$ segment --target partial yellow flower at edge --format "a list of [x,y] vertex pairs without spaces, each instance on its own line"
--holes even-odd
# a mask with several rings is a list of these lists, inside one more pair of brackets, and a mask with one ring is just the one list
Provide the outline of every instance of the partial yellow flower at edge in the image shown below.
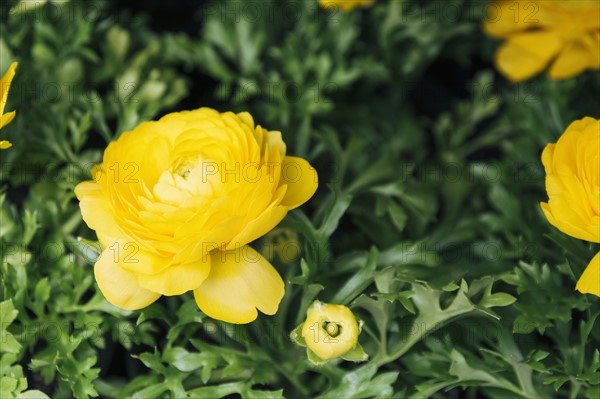
[[565,79],[575,76],[587,69],[600,69],[600,2],[584,2],[555,0],[551,1],[522,1],[506,0],[493,3],[487,7],[488,17],[483,26],[485,32],[492,37],[506,40],[496,53],[495,62],[499,71],[514,83],[528,79],[541,72],[549,66],[548,75],[553,79]]
[[550,223],[564,233],[579,239],[599,243],[600,239],[600,121],[589,117],[571,123],[559,139],[556,144],[548,144],[544,150],[541,158],[546,174],[546,189],[549,199],[547,203],[541,203],[542,210]]
[[[576,238],[592,242],[600,243],[600,121],[590,117],[586,117],[571,124],[555,144],[548,144],[542,154],[542,160],[546,173],[546,189],[550,200],[546,203],[540,203],[543,212],[550,223],[564,233]],[[592,260],[580,278],[576,286],[576,290],[600,296],[600,252]]]
[[600,252],[598,252],[591,261],[578,281],[575,289],[584,294],[592,294],[600,297]]
[[248,113],[221,113],[208,107],[169,114],[157,121],[145,122],[129,132],[124,133],[106,148],[102,163],[93,169],[94,180],[80,183],[75,189],[84,221],[97,235],[104,248],[93,269],[99,288],[110,303],[121,308],[133,310],[148,306],[162,295],[171,296],[193,291],[197,305],[208,316],[231,323],[249,323],[257,317],[257,310],[270,315],[275,313],[284,294],[284,282],[270,263],[247,245],[275,227],[287,213],[310,199],[318,187],[318,174],[306,160],[286,155],[286,147],[280,132],[267,130],[256,124]]
[[345,12],[349,12],[356,8],[365,8],[371,6],[376,0],[319,0],[319,4],[320,4],[322,8],[329,9],[339,9]]
[[[4,114],[4,109],[6,105],[10,86],[15,75],[15,71],[19,63],[13,62],[7,71],[2,78],[0,82],[0,129],[1,129],[12,121],[16,114],[16,111],[14,111]],[[6,149],[11,147],[12,145],[9,141],[5,140],[0,140],[0,149]]]

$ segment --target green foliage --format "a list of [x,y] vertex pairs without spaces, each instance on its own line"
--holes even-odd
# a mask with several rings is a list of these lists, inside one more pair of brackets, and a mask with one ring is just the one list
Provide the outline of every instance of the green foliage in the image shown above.
[[[205,3],[197,15],[181,9],[175,22],[196,21],[186,32],[158,31],[162,16],[124,8],[116,2],[94,2],[95,14],[82,2],[2,2],[0,17],[0,73],[13,61],[20,62],[6,107],[18,115],[0,134],[14,145],[0,154],[0,398],[23,398],[215,398],[224,396],[250,398],[433,398],[456,397],[598,398],[600,391],[600,301],[574,291],[575,282],[599,247],[568,237],[548,225],[537,204],[546,199],[540,153],[545,143],[554,142],[572,120],[588,115],[598,118],[599,75],[589,72],[560,83],[540,77],[519,85],[510,85],[492,70],[491,59],[497,44],[480,32],[481,9],[466,1],[438,2],[379,0],[370,8],[347,13],[319,9],[316,0],[254,2],[258,15],[236,0]],[[272,259],[286,283],[286,294],[275,317],[261,316],[251,325],[232,325],[209,319],[199,311],[191,294],[163,298],[141,312],[122,311],[107,303],[94,282],[92,266],[100,251],[94,235],[82,222],[73,188],[89,176],[108,142],[135,125],[173,110],[201,107],[250,112],[261,126],[282,131],[290,154],[306,157],[319,171],[320,189],[312,200],[287,216],[280,226],[298,233],[301,250],[298,260]],[[315,299],[348,305],[365,324],[359,339],[369,361],[357,363],[337,359],[316,367],[289,337]],[[472,11],[450,19],[440,4]]]

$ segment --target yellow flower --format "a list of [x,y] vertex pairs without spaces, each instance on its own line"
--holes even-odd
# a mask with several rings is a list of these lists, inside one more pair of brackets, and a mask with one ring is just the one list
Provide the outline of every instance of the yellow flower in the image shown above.
[[[360,333],[360,326],[353,314],[348,307],[341,305],[327,304],[319,301],[315,301],[307,312],[307,316],[301,329],[301,335],[308,349],[314,353],[321,360],[327,360],[343,356],[357,347],[358,343],[358,337]],[[360,351],[362,354],[362,347]]]
[[349,12],[356,8],[363,7],[361,8],[367,7],[373,4],[375,0],[318,0],[322,8],[329,9],[339,9],[345,12]]
[[[15,71],[17,67],[18,63],[14,62],[10,65],[8,70],[2,78],[0,82],[0,129],[11,122],[15,116],[16,111],[14,111],[4,114],[4,109],[7,102],[7,99],[11,83],[15,75]],[[9,141],[5,140],[0,140],[0,149],[6,149],[11,147],[12,145]]]
[[[546,189],[549,199],[548,203],[541,203],[541,207],[546,217],[550,223],[564,233],[576,238],[592,242],[600,243],[600,121],[592,118],[586,117],[571,124],[555,144],[548,144],[541,155],[546,174]],[[578,290],[596,294],[600,297],[600,285],[598,279],[598,261],[596,256],[582,276],[577,285]]]
[[157,121],[143,123],[133,130],[123,134],[106,148],[102,163],[93,169],[94,181],[82,182],[75,189],[84,221],[95,230],[104,249],[95,265],[95,274],[98,285],[109,302],[124,309],[138,309],[147,306],[163,295],[180,295],[192,289],[199,308],[210,317],[234,323],[249,323],[257,317],[257,309],[266,314],[274,314],[284,293],[284,282],[270,263],[246,244],[264,235],[278,224],[290,210],[306,202],[315,192],[318,184],[316,172],[306,160],[286,155],[286,146],[279,131],[268,131],[256,125],[248,113],[220,113],[208,107],[195,110],[169,114]]
[[506,40],[496,53],[496,64],[499,71],[514,82],[525,80],[541,72],[550,64],[548,75],[554,79],[563,79],[572,77],[587,69],[600,69],[600,1],[567,1],[563,0],[533,1],[524,1],[506,0],[495,2],[487,7],[488,16],[483,28],[488,35]]

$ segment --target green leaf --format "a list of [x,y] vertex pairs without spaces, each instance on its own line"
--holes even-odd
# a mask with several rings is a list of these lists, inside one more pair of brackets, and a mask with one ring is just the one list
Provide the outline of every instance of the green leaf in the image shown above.
[[398,231],[402,232],[406,226],[408,220],[408,216],[402,207],[395,202],[391,201],[388,208],[388,211],[393,222]]
[[304,323],[302,323],[296,327],[290,334],[290,339],[295,343],[303,347],[306,347],[306,343],[304,338],[302,335],[302,329],[304,325]]
[[147,387],[134,393],[132,396],[132,399],[137,399],[158,398],[162,394],[168,390],[168,386],[164,383],[159,383]]
[[328,360],[326,360],[322,359],[311,350],[307,347],[306,350],[306,355],[311,364],[315,365],[316,366],[321,366],[328,362]]
[[360,362],[367,361],[369,357],[367,353],[365,353],[360,343],[356,343],[358,344],[353,349],[341,356],[344,360],[356,362]]
[[139,355],[132,355],[132,357],[138,359],[147,367],[158,372],[161,372],[165,369],[162,363],[160,354],[156,347],[153,353],[146,352]]
[[398,372],[383,372],[376,375],[377,367],[373,364],[367,364],[357,369],[344,373],[339,383],[335,387],[316,397],[319,399],[332,398],[364,398],[375,397],[379,398],[386,397],[390,397],[393,393],[392,385],[396,380],[399,374]]
[[479,303],[480,306],[487,307],[500,307],[507,306],[512,304],[516,301],[515,297],[509,294],[503,293],[496,293],[496,294],[484,296],[482,300]]
[[345,304],[353,299],[369,285],[373,282],[375,270],[379,256],[378,251],[373,247],[369,252],[366,265],[362,268],[348,280],[346,282],[332,299],[330,303]]
[[345,213],[349,206],[352,200],[352,196],[348,194],[344,195],[334,191],[334,202],[326,217],[318,231],[318,234],[322,237],[328,238],[337,228],[340,220]]
[[7,329],[18,316],[18,312],[15,308],[11,299],[9,299],[0,303],[0,353],[11,353],[16,354],[20,352],[22,346],[17,340]]
[[51,290],[49,282],[47,278],[43,278],[39,280],[35,287],[34,294],[35,302],[43,305],[50,297],[50,290]]
[[0,328],[4,329],[10,325],[16,318],[18,314],[18,312],[15,308],[11,299],[6,300],[0,303]]
[[38,390],[28,390],[23,392],[21,392],[18,396],[17,394],[17,399],[50,399],[50,397],[43,392]]

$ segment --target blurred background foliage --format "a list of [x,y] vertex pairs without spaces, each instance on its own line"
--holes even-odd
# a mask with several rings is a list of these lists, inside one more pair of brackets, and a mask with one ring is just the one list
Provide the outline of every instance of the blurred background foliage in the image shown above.
[[[600,76],[590,71],[567,81],[550,81],[544,76],[513,86],[494,71],[491,61],[498,43],[481,33],[484,2],[379,0],[373,7],[347,14],[319,9],[316,0],[179,2],[53,1],[3,1],[0,10],[0,71],[5,71],[12,60],[20,63],[6,110],[17,109],[17,118],[1,132],[14,146],[0,154],[0,323],[0,398],[124,398],[303,397],[336,398],[599,398],[600,394],[600,305],[596,298],[574,292],[575,281],[599,247],[565,236],[546,223],[537,203],[546,199],[540,153],[546,143],[555,141],[571,121],[586,116],[598,117]],[[73,189],[100,160],[105,145],[124,131],[170,111],[202,107],[251,112],[259,124],[282,132],[290,154],[306,157],[318,168],[321,184],[314,199],[288,216],[277,231],[261,240],[265,254],[276,242],[301,245],[292,257],[269,255],[288,284],[277,316],[261,318],[249,325],[232,325],[207,319],[196,307],[192,295],[164,298],[141,312],[122,311],[106,303],[93,279],[94,235],[82,222]],[[365,325],[360,340],[371,360],[362,364],[335,361],[316,368],[288,338],[314,299],[349,305]]]

